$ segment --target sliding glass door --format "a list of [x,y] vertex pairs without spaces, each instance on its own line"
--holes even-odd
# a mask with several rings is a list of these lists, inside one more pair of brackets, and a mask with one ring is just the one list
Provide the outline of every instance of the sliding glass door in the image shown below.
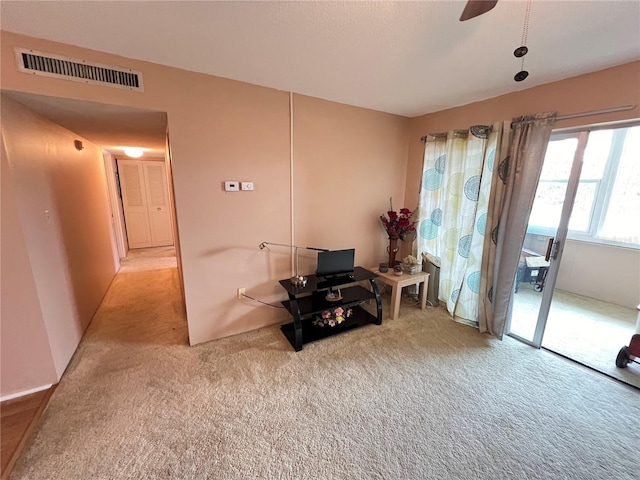
[[569,220],[578,188],[587,134],[583,132],[570,134],[554,134],[549,142],[532,210],[530,214],[527,235],[522,250],[512,298],[511,312],[506,332],[522,341],[539,348],[541,344],[561,258],[568,230]]
[[[552,301],[567,236],[570,235],[574,257],[577,244],[590,245],[589,250],[601,252],[609,248],[624,248],[631,260],[628,266],[630,273],[638,268],[633,252],[640,250],[640,183],[640,125],[630,127],[600,128],[570,133],[553,133],[550,140],[529,221],[528,230],[522,250],[512,298],[510,317],[507,326],[508,334],[536,347],[540,348],[548,317],[552,315],[555,323],[565,321],[568,315],[559,308],[554,308]],[[597,268],[598,258],[585,258],[585,262],[593,268],[582,270],[573,265],[572,272],[582,272],[579,278],[571,278],[566,269],[562,279],[563,289],[584,296],[587,291],[594,291],[589,286],[598,281]],[[627,274],[628,282],[621,285],[632,293],[640,275]],[[634,306],[637,299],[629,298],[618,303],[622,308]],[[608,309],[609,317],[617,306],[609,305]],[[578,332],[583,324],[572,328]]]

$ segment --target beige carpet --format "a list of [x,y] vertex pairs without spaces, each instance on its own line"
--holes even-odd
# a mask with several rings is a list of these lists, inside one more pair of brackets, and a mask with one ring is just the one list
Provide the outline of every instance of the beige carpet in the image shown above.
[[449,320],[442,309],[421,310],[405,303],[398,321],[389,320],[309,345],[296,354],[276,326],[188,348],[175,268],[119,273],[54,395],[38,429],[15,468],[12,478],[47,479],[494,479],[637,479],[639,470],[637,447],[640,443],[640,392],[544,351],[536,350],[510,339],[500,342]]
[[175,247],[171,246],[161,247],[137,249],[129,250],[127,257],[121,260],[121,268],[118,273],[152,270],[157,270],[177,267],[177,262],[176,258]]

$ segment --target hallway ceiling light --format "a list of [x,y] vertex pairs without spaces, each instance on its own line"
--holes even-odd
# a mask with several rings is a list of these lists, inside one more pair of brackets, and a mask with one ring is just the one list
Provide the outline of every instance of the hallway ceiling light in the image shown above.
[[142,148],[132,147],[127,147],[124,149],[124,153],[129,157],[134,158],[138,158],[142,156],[143,154],[143,150]]

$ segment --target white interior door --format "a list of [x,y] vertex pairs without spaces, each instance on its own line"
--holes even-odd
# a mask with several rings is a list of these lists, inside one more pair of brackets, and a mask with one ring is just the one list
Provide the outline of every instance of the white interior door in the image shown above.
[[147,204],[147,197],[144,182],[144,178],[142,162],[135,160],[124,160],[118,159],[118,168],[125,219],[129,248],[143,248],[152,246],[151,233]]
[[146,189],[146,196],[152,246],[164,246],[173,245],[173,237],[168,187],[167,183],[166,166],[163,162],[141,162],[143,166],[144,177]]
[[129,248],[141,248],[173,245],[173,235],[165,164],[162,162],[118,159],[118,166],[122,195]]

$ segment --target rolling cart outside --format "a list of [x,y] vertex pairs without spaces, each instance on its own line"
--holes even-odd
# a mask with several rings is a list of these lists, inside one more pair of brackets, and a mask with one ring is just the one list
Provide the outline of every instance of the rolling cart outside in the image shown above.
[[521,283],[527,283],[531,284],[536,292],[542,292],[544,288],[546,279],[550,264],[546,258],[530,250],[523,249],[517,271],[515,286],[515,293],[519,292],[519,287]]
[[616,366],[619,368],[625,368],[630,362],[640,363],[640,305],[637,306],[638,315],[636,325],[635,333],[632,337],[628,346],[622,347],[617,356],[616,361]]

